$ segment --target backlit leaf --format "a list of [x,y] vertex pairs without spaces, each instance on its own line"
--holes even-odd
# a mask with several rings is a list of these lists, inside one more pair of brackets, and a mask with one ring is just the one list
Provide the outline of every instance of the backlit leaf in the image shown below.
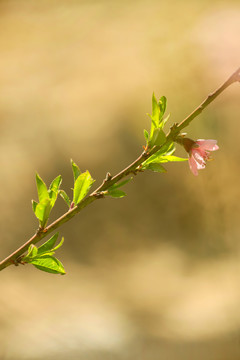
[[150,147],[154,147],[152,146],[156,145],[158,146],[161,145],[165,142],[166,138],[166,136],[162,129],[158,128],[155,128],[152,137],[150,141]]
[[161,165],[157,163],[150,163],[143,167],[144,169],[149,170],[156,172],[164,173],[168,171]]
[[166,155],[168,156],[160,156],[159,159],[161,161],[158,161],[163,163],[166,162],[179,162],[186,161],[189,159],[187,158],[183,158],[171,155]]
[[46,199],[49,199],[49,195],[47,187],[45,183],[44,182],[36,172],[36,181],[38,194],[39,202],[40,202]]
[[74,182],[75,182],[81,173],[80,169],[79,168],[75,162],[74,164],[74,162],[71,158],[71,164],[74,178]]
[[159,122],[159,116],[160,112],[159,111],[159,107],[154,93],[153,92],[152,99],[152,115],[151,117],[153,121],[156,125],[156,127],[158,126]]
[[57,240],[59,234],[57,233],[55,234],[48,240],[38,248],[38,255],[42,254],[49,251],[54,251],[53,248]]
[[110,191],[118,188],[123,186],[128,183],[128,182],[132,180],[132,177],[123,181],[112,185],[109,189]]
[[108,190],[107,194],[105,194],[115,198],[121,198],[127,195],[126,194],[126,193],[121,190],[115,189],[117,190]]
[[35,214],[38,219],[39,219],[41,227],[44,227],[46,224],[48,220],[50,213],[52,206],[51,208],[51,203],[49,199],[46,199],[41,202],[42,203],[37,204],[35,211]]
[[31,258],[35,256],[37,256],[38,250],[36,246],[32,244],[31,244],[28,249],[28,252],[25,257],[24,256],[22,260],[25,262],[26,261],[27,263],[27,259],[28,261],[30,257]]
[[159,101],[158,103],[160,111],[160,119],[162,118],[165,112],[167,103],[167,100],[165,96],[162,96]]
[[60,195],[67,204],[70,209],[71,204],[71,200],[70,199],[64,190],[60,190],[59,195],[60,193]]
[[77,180],[75,181],[74,188],[73,200],[74,204],[78,204],[87,194],[91,187],[94,181],[88,171],[86,171],[78,176]]
[[36,208],[38,204],[36,201],[32,200],[32,208],[35,214]]
[[148,142],[149,136],[148,131],[144,129],[144,136],[146,140],[146,142]]
[[33,259],[30,263],[36,267],[38,269],[47,272],[55,274],[65,274],[65,271],[63,266],[59,260],[54,257],[49,255],[44,255],[46,256],[37,257]]
[[61,175],[60,175],[54,179],[51,184],[49,188],[49,196],[51,200],[51,203],[52,207],[53,207],[57,198],[60,185],[61,185],[62,179]]
[[64,240],[63,236],[62,238],[58,245],[52,249],[50,250],[55,251],[58,249],[63,245]]

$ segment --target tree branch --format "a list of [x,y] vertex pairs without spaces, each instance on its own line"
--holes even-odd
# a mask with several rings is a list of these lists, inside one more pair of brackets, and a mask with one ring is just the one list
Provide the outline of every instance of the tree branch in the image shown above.
[[188,116],[179,124],[174,124],[169,132],[163,145],[159,146],[155,146],[150,150],[146,149],[134,162],[113,177],[108,173],[106,178],[101,185],[97,189],[84,199],[75,207],[64,214],[44,229],[39,229],[31,238],[15,251],[3,260],[0,263],[0,271],[13,264],[18,265],[21,261],[22,256],[28,249],[29,245],[38,243],[39,241],[47,236],[56,229],[68,221],[87,206],[96,200],[104,197],[103,191],[105,191],[125,177],[132,173],[136,174],[138,171],[138,167],[147,159],[167,144],[175,141],[181,130],[188,126],[193,119],[194,119],[212,102],[226,89],[232,84],[236,82],[240,82],[240,68],[238,68],[221,86],[212,93]]
[[179,132],[184,128],[189,125],[190,122],[195,118],[212,102],[226,89],[232,84],[236,82],[240,82],[240,66],[221,86],[212,93],[208,95],[206,99],[188,116],[179,124],[177,128],[178,128]]

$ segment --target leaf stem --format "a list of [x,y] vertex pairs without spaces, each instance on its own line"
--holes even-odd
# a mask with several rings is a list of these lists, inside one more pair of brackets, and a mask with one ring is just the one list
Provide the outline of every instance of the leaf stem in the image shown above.
[[238,68],[221,86],[212,93],[189,115],[179,124],[174,124],[167,135],[165,143],[160,146],[155,146],[149,150],[146,148],[140,156],[132,163],[116,175],[112,177],[108,172],[106,179],[103,182],[97,189],[84,199],[76,206],[75,206],[44,229],[40,229],[25,243],[6,258],[0,262],[0,271],[13,264],[18,265],[21,261],[23,255],[31,244],[35,244],[75,216],[79,212],[96,200],[104,197],[103,192],[122,179],[132,173],[135,174],[139,171],[138,167],[147,159],[152,155],[158,151],[161,147],[171,143],[171,142],[175,141],[181,130],[188,126],[193,119],[194,119],[212,102],[226,89],[232,84],[236,82],[240,82],[240,68]]

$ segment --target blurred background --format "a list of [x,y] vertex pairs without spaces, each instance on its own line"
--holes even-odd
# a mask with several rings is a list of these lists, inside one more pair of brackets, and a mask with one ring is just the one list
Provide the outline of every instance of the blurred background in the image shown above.
[[[236,83],[220,96],[187,130],[191,138],[217,139],[221,150],[213,154],[214,160],[196,178],[191,174],[187,163],[168,164],[168,174],[143,173],[125,187],[128,196],[120,200],[108,199],[96,202],[60,229],[60,235],[65,237],[65,245],[57,252],[67,271],[67,276],[52,275],[38,271],[32,266],[10,267],[0,273],[0,359],[35,359],[134,360],[177,359],[236,360],[240,358],[240,257],[239,116],[240,112],[239,87]],[[37,223],[31,208],[31,198],[36,200],[35,171],[48,183],[60,173],[63,177],[63,188],[69,193],[72,186],[71,157],[83,170],[88,169],[99,186],[107,171],[116,174],[141,153],[144,142],[143,129],[151,127],[146,113],[151,111],[151,98],[153,90],[157,97],[166,95],[172,122],[179,122],[239,66],[240,3],[233,0],[136,1],[52,0],[0,0],[0,192],[1,260],[35,233]],[[60,198],[51,220],[68,210]],[[176,155],[185,156],[181,148]]]

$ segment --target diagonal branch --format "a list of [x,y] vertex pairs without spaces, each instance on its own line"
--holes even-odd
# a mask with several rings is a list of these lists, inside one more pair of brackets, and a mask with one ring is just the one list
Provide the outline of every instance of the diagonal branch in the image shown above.
[[174,124],[169,132],[163,145],[159,146],[155,146],[150,150],[146,149],[136,160],[116,175],[112,177],[108,175],[101,185],[97,189],[84,199],[75,207],[64,214],[44,229],[38,230],[31,238],[15,251],[3,260],[0,263],[0,271],[13,264],[18,265],[21,261],[22,256],[28,249],[29,245],[38,243],[39,241],[47,236],[62,225],[67,222],[86,207],[96,200],[104,197],[103,192],[110,188],[114,184],[118,182],[123,178],[131,174],[136,174],[138,171],[138,167],[147,159],[159,150],[163,146],[176,140],[177,137],[182,130],[186,127],[212,102],[225,90],[232,84],[236,82],[240,82],[240,68],[238,68],[221,86],[212,93],[188,116],[179,124]]
[[187,126],[188,126],[191,121],[199,115],[200,115],[203,110],[212,102],[226,89],[232,84],[236,82],[240,82],[240,66],[221,86],[212,93],[208,95],[206,99],[188,116],[179,124],[177,128],[180,131]]

